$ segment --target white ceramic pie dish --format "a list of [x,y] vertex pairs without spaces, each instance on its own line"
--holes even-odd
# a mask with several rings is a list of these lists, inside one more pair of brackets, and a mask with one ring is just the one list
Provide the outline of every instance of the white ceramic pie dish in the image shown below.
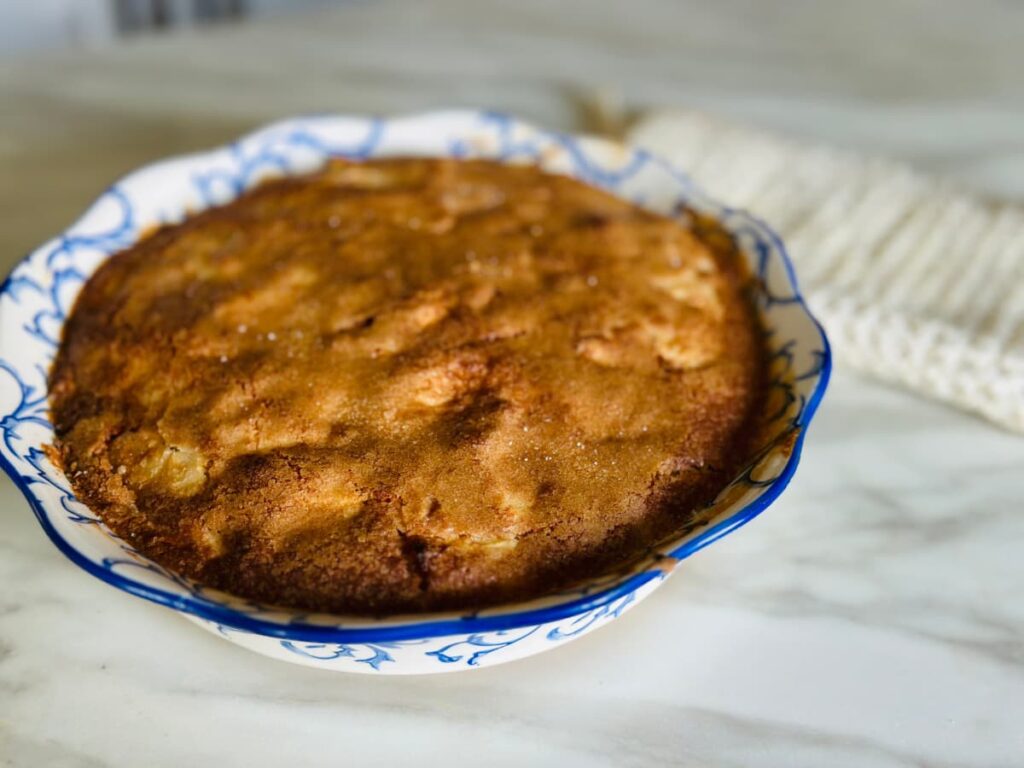
[[[796,469],[806,429],[825,390],[831,365],[827,339],[799,295],[793,270],[780,239],[760,221],[707,199],[683,174],[645,152],[602,140],[547,132],[505,115],[455,110],[390,119],[344,116],[295,118],[261,129],[224,148],[150,164],[114,184],[65,232],[37,249],[16,266],[0,289],[0,463],[22,491],[51,541],[78,566],[115,587],[174,609],[204,628],[262,654],[323,669],[396,674],[441,672],[480,667],[519,658],[568,642],[618,617],[661,584],[681,560],[757,516],[781,493]],[[130,245],[155,224],[179,221],[191,212],[227,202],[266,177],[311,171],[331,156],[363,158],[389,155],[472,156],[536,163],[596,185],[661,213],[674,214],[683,206],[712,215],[735,236],[760,283],[757,300],[774,363],[770,416],[778,438],[686,529],[652,547],[641,562],[547,597],[470,613],[451,612],[380,618],[305,614],[246,601],[194,583],[146,559],[117,537],[71,493],[65,476],[47,460],[43,447],[54,439],[48,417],[47,376],[67,316],[83,283],[105,258]]]

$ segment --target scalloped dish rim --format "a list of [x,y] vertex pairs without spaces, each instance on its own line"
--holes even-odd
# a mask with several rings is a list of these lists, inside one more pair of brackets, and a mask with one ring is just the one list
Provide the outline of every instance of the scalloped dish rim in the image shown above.
[[[292,118],[255,130],[229,145],[151,163],[121,178],[99,197],[73,225],[17,263],[0,288],[0,319],[22,320],[23,327],[0,329],[0,395],[6,386],[21,401],[8,413],[0,396],[0,464],[23,493],[48,537],[74,564],[112,586],[216,625],[219,630],[237,630],[279,640],[313,643],[383,643],[512,630],[551,622],[608,607],[674,570],[678,562],[753,519],[780,495],[796,471],[808,426],[824,394],[831,371],[831,352],[823,329],[807,307],[785,248],[776,234],[756,218],[714,202],[693,185],[686,176],[649,153],[609,141],[545,131],[506,115],[468,110],[424,113],[385,119],[345,115]],[[191,197],[173,202],[180,209],[163,221],[177,221],[186,213],[224,203],[268,175],[302,173],[332,155],[363,157],[399,153],[386,145],[390,134],[424,135],[424,145],[441,140],[429,132],[446,131],[444,149],[439,152],[406,150],[406,154],[495,157],[504,161],[563,162],[574,176],[617,193],[619,184],[648,172],[674,184],[674,198],[712,215],[740,240],[742,230],[752,242],[740,243],[766,285],[765,273],[789,290],[781,300],[804,327],[803,335],[779,345],[785,355],[804,355],[802,346],[819,345],[805,354],[806,371],[793,373],[795,381],[808,383],[800,403],[786,402],[794,410],[785,463],[738,509],[718,513],[700,530],[682,532],[645,559],[556,594],[473,612],[420,613],[379,618],[338,615],[311,617],[300,611],[247,604],[239,609],[238,600],[171,575],[138,555],[108,531],[104,531],[147,572],[116,568],[81,551],[53,522],[79,513],[83,525],[98,523],[73,509],[77,500],[56,482],[64,476],[39,456],[44,440],[28,441],[18,429],[45,433],[47,390],[26,383],[50,363],[40,352],[20,355],[12,340],[33,320],[40,333],[59,335],[64,323],[61,302],[71,305],[53,262],[70,257],[79,245],[95,263],[133,243],[153,221],[134,221],[135,204],[126,190],[162,175],[190,173]],[[82,231],[112,202],[125,206],[126,233],[108,242],[88,242]],[[54,317],[22,317],[14,308],[34,290],[51,294]],[[332,126],[344,136],[365,136],[343,147],[322,140]],[[41,485],[68,493],[55,501],[42,493]],[[246,153],[262,145],[266,155],[255,160]],[[494,147],[474,144],[478,134],[493,140]],[[205,163],[210,166],[207,177],[192,171]],[[33,443],[22,448],[11,447],[19,440]],[[77,273],[81,285],[91,272]],[[609,170],[595,155],[615,167]]]

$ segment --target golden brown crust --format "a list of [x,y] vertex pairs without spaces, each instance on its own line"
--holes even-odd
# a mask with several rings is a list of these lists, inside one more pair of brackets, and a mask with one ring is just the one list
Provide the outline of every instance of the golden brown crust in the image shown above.
[[165,228],[108,260],[86,284],[70,318],[52,376],[52,406],[61,459],[77,495],[118,533],[158,562],[207,584],[253,599],[309,610],[371,613],[469,607],[534,596],[633,556],[680,525],[727,481],[745,457],[762,396],[764,364],[755,314],[744,294],[745,274],[728,238],[709,238],[581,183],[529,167],[474,161],[398,159],[354,163],[337,160],[315,176],[269,183],[233,202]]

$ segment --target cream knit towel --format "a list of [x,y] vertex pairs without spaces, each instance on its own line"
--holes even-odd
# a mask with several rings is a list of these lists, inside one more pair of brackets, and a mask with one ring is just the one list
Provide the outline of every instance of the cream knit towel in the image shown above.
[[1010,429],[1024,432],[1024,209],[1011,204],[989,204],[942,181],[924,176],[896,163],[793,142],[694,113],[667,110],[643,118],[630,130],[629,140],[675,162],[711,195],[726,204],[746,208],[773,226],[786,242],[809,302],[830,336],[838,363],[972,411]]

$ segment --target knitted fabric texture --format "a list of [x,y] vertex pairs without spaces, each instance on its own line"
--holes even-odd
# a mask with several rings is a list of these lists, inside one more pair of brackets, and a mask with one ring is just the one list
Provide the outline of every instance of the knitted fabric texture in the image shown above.
[[1016,205],[991,203],[897,163],[799,143],[690,112],[666,111],[651,114],[634,125],[628,139],[678,164],[707,192],[725,203],[750,210],[779,231],[793,259],[810,306],[828,331],[838,363],[981,415],[1009,429],[1024,433],[1024,209]]

